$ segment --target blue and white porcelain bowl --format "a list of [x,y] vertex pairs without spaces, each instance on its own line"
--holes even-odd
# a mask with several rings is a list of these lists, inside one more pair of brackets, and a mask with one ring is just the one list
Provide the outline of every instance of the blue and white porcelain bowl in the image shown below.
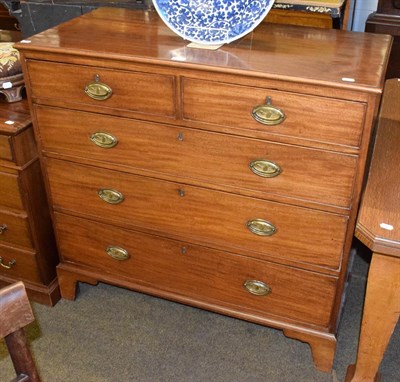
[[215,45],[229,43],[240,38],[249,33],[263,20],[270,10],[275,0],[153,0],[154,6],[161,18],[171,30],[184,39],[197,43],[211,45]]

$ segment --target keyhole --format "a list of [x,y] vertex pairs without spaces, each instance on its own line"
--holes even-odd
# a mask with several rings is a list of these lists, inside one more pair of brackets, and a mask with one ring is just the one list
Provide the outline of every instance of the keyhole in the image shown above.
[[183,141],[183,134],[184,133],[180,132],[178,134],[178,139],[179,141]]
[[179,189],[178,192],[180,197],[184,197],[185,195],[185,191],[183,189]]
[[181,252],[182,254],[186,254],[187,252],[187,247],[181,247]]

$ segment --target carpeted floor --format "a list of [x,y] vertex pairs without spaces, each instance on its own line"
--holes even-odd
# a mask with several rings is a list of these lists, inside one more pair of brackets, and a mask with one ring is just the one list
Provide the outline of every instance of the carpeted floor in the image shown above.
[[[73,302],[62,300],[53,309],[33,303],[36,322],[29,327],[28,332],[32,350],[44,382],[240,382],[343,382],[347,366],[355,361],[368,263],[361,254],[356,255],[338,336],[338,345],[333,374],[318,372],[313,365],[309,345],[287,338],[280,331],[171,302],[103,284],[96,287],[82,284],[77,299]],[[381,366],[384,382],[400,382],[400,373],[398,366],[400,358],[400,327],[398,324]],[[0,342],[0,382],[8,381],[14,378],[11,362],[7,354],[4,342]]]

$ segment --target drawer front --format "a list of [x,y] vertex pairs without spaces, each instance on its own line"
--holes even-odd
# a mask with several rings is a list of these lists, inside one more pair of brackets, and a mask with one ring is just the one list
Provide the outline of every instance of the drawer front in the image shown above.
[[20,195],[20,191],[18,181],[18,176],[13,174],[3,173],[0,172],[0,183],[1,187],[0,198],[0,208],[9,208],[19,210],[23,210],[23,206],[22,201]]
[[30,232],[28,219],[26,215],[17,215],[11,214],[0,210],[0,243],[7,243],[14,244],[25,247],[29,248],[33,248],[33,244],[31,240],[31,236]]
[[[159,75],[137,72],[132,72],[106,69],[98,67],[90,67],[35,61],[28,61],[28,67],[32,93],[33,98],[43,98],[52,99],[75,104],[80,107],[83,105],[96,106],[103,110],[112,109],[122,109],[150,115],[175,117],[175,88],[173,76]],[[84,90],[91,83],[91,94],[96,97],[96,94],[103,95],[103,90],[96,88],[96,75],[99,75],[97,83],[106,84],[111,90],[111,95],[105,100],[91,98]]]
[[330,152],[268,142],[260,140],[236,137],[223,134],[188,129],[79,112],[36,106],[35,110],[41,131],[41,137],[44,150],[91,159],[125,165],[152,171],[246,189],[345,207],[350,207],[357,157]]
[[[245,309],[256,314],[265,315],[275,315],[325,327],[328,325],[336,288],[336,278],[324,276],[314,273],[261,261],[168,239],[115,228],[111,226],[95,223],[61,214],[55,214],[60,250],[63,260],[91,267],[102,273],[109,273],[121,277],[126,277],[140,284],[206,302],[216,302],[220,305],[234,308],[241,312]],[[268,295],[258,296],[252,294],[243,286],[247,279],[261,281],[270,287],[271,291]],[[110,247],[117,247],[126,250],[124,260],[110,257]]]
[[4,160],[11,161],[13,160],[12,151],[11,153],[10,138],[7,136],[0,136],[0,160]]
[[[198,240],[202,242],[219,245],[252,254],[262,259],[267,255],[291,260],[311,263],[320,266],[339,269],[343,242],[347,224],[347,218],[341,216],[303,208],[251,198],[139,176],[104,170],[97,168],[48,159],[48,170],[53,203],[56,209],[63,209],[98,217],[106,221],[138,226],[148,229],[183,236],[189,240]],[[98,196],[100,189],[103,197],[114,203],[120,198],[121,203],[111,204]],[[123,194],[122,200],[115,192]],[[273,224],[276,228],[276,232],[269,236],[274,230]],[[261,222],[256,219],[262,219],[267,222]]]
[[[359,147],[365,110],[365,105],[360,103],[265,89],[184,78],[183,83],[183,119],[211,124],[263,132],[269,134],[290,136],[298,139]],[[265,104],[267,96],[271,98],[272,106],[280,109],[285,114],[285,119],[277,125],[266,125],[255,120],[252,116],[253,108],[258,105]]]
[[0,277],[3,275],[9,277],[15,278],[15,280],[26,280],[32,282],[40,283],[42,282],[37,264],[36,259],[35,253],[27,251],[17,250],[13,248],[1,245],[0,246],[0,255],[1,259],[0,273]]

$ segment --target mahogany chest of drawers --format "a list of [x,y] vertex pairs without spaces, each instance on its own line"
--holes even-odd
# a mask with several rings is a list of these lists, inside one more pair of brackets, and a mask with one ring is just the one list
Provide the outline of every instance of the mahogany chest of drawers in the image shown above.
[[377,113],[391,37],[264,24],[244,38],[214,51],[187,47],[187,43],[173,33],[160,21],[155,13],[102,8],[39,34],[17,45],[22,55],[32,112],[54,223],[61,262],[57,269],[62,297],[74,300],[77,282],[106,282],[284,330],[286,335],[310,343],[317,368],[330,371],[334,357],[337,327],[346,279],[350,248],[373,123]]
[[10,104],[5,102],[0,102],[0,183],[1,187],[0,198],[0,285],[4,286],[19,280],[24,281],[29,297],[41,303],[52,305],[60,299],[60,293],[56,276],[56,267],[58,260],[52,225],[43,182],[27,100]]

